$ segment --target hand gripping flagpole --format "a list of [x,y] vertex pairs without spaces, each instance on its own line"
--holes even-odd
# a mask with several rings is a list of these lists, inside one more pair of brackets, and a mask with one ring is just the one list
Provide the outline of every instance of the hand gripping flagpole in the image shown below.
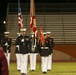
[[35,50],[36,45],[35,42],[36,44],[35,40],[36,42],[35,38],[35,34],[33,33],[31,33],[31,41],[32,45],[31,50],[33,53]]

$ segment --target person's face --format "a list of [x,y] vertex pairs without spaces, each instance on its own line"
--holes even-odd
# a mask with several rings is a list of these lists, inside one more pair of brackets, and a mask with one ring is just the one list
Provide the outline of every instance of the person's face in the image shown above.
[[47,37],[51,37],[51,35],[49,34],[47,34]]
[[22,36],[26,35],[26,33],[27,32],[23,31],[21,33]]
[[5,33],[5,37],[8,37],[10,35],[6,34]]

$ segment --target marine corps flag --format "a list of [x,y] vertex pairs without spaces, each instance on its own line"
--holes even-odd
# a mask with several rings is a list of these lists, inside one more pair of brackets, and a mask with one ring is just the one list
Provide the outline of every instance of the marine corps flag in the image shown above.
[[18,26],[20,26],[20,28],[23,28],[23,20],[21,11],[20,4],[20,0],[18,0]]
[[35,37],[37,40],[38,36],[38,32],[37,29],[36,22],[35,9],[35,5],[34,0],[30,0],[30,29],[32,33],[35,33]]
[[45,39],[45,38],[41,27],[40,30],[40,41],[42,45],[44,45]]

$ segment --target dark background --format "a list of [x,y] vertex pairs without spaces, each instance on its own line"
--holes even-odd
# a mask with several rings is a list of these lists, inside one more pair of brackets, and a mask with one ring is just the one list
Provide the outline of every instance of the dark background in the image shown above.
[[[19,1],[17,0],[0,0],[0,34],[4,32],[5,30],[5,24],[3,24],[3,21],[6,20],[6,14],[7,4],[10,3],[17,3]],[[36,4],[37,3],[76,3],[76,0],[34,0]],[[30,3],[30,0],[22,0],[19,2],[24,3]]]

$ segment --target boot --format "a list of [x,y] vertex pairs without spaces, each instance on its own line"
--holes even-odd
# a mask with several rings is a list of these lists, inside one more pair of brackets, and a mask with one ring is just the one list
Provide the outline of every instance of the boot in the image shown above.
[[25,73],[21,73],[21,75],[27,75]]

